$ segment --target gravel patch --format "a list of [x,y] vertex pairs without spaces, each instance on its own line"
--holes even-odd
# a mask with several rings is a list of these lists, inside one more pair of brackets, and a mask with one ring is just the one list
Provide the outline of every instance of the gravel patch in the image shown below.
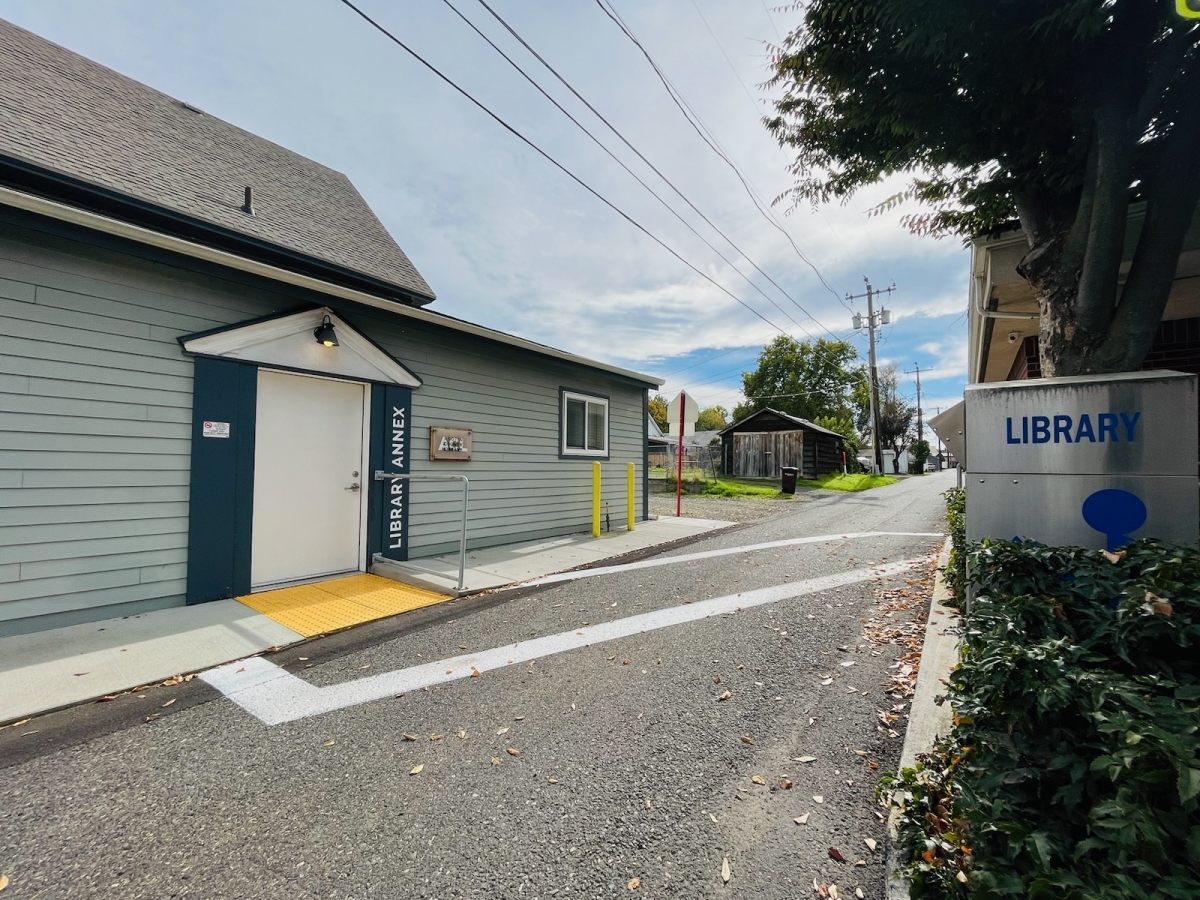
[[[711,497],[685,494],[682,498],[682,515],[687,517],[740,522],[756,521],[773,516],[796,511],[798,503],[806,502],[810,499],[799,493],[793,500],[786,501],[764,498],[745,497],[741,498]],[[676,497],[672,494],[650,494],[650,513],[659,516],[675,516]]]

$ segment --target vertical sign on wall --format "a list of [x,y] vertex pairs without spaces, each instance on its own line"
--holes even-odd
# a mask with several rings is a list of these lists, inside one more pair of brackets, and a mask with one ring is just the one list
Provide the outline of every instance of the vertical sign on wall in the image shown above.
[[[378,398],[373,404],[372,427],[372,468],[391,473],[409,474],[411,462],[411,388],[388,385],[373,391]],[[408,553],[408,502],[410,490],[408,481],[399,479],[374,482],[372,517],[375,525],[369,550],[390,559],[406,561]]]

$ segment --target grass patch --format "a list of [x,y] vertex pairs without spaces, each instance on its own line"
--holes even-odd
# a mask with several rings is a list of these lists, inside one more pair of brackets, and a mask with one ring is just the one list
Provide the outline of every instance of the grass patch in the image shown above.
[[773,499],[790,499],[789,495],[785,495],[775,486],[758,482],[730,479],[722,479],[708,484],[703,491],[703,495],[713,497],[755,497]]
[[816,480],[802,480],[797,483],[802,486],[849,492],[856,492],[884,486],[896,483],[899,479],[890,476],[863,474],[836,474],[824,476]]

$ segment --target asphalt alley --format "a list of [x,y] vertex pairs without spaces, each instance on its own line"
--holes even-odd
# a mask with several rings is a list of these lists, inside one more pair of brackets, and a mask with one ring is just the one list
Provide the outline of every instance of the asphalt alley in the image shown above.
[[[202,683],[160,687],[105,704],[55,714],[25,727],[70,732],[72,721],[105,716],[127,723],[107,732],[94,729],[6,767],[4,750],[32,737],[0,732],[0,870],[12,879],[5,897],[598,897],[637,894],[666,897],[794,897],[808,894],[813,879],[837,882],[843,896],[883,897],[883,853],[868,851],[864,839],[883,840],[871,789],[876,772],[894,766],[900,743],[878,719],[891,704],[879,687],[898,651],[864,643],[862,622],[878,614],[875,590],[903,584],[940,544],[942,491],[953,476],[910,479],[888,488],[783,507],[779,515],[646,560],[673,564],[631,567],[447,605],[416,628],[395,620],[368,630],[373,640],[356,645],[353,631],[248,663],[321,703],[269,726]],[[329,704],[340,693],[360,697],[369,684],[368,702]],[[800,539],[851,533],[858,537],[800,543]],[[840,847],[847,863],[831,860],[828,848]],[[726,857],[732,873],[728,885],[719,876]],[[529,650],[499,660],[501,648]]]

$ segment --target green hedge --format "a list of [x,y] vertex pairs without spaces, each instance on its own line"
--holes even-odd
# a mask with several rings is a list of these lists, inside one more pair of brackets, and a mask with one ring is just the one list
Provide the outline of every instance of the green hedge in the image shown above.
[[986,541],[972,552],[972,571],[978,587],[974,603],[963,619],[962,662],[952,676],[948,695],[956,713],[953,734],[917,768],[888,781],[894,799],[910,795],[900,817],[898,849],[913,880],[913,898],[1054,898],[1058,900],[1195,900],[1200,890],[1200,552],[1139,540],[1119,554]]
[[947,504],[947,516],[951,546],[951,550],[947,566],[942,570],[945,582],[960,603],[965,596],[967,584],[966,509],[966,491],[962,488],[952,488],[943,493]]

